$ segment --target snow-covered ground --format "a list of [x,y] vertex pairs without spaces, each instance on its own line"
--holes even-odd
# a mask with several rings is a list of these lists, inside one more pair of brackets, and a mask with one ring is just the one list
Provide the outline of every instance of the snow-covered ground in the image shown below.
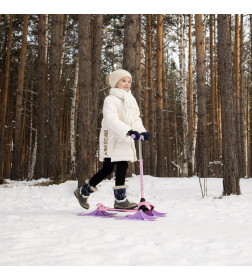
[[[150,221],[117,220],[113,218],[105,218],[76,216],[87,211],[80,207],[73,193],[77,185],[77,181],[68,181],[59,185],[41,186],[34,186],[44,180],[32,181],[10,181],[5,185],[0,185],[0,266],[155,266],[252,266],[252,179],[244,179],[240,180],[242,195],[225,197],[218,199],[222,192],[222,179],[207,179],[208,196],[202,200],[198,178],[157,178],[144,175],[145,193],[146,199],[156,205],[156,211],[167,212],[167,216]],[[101,202],[109,206],[113,206],[113,180],[105,180],[99,186],[99,191],[90,196],[89,201],[91,205],[90,211],[94,210],[97,203]],[[139,198],[139,175],[127,179],[129,199],[137,202]],[[117,216],[125,215],[119,212]]]

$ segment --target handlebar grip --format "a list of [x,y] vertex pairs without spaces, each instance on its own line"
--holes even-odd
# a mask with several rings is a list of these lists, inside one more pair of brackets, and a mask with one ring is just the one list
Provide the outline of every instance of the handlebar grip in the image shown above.
[[[131,137],[133,139],[137,138],[136,137],[136,135],[135,134],[131,134],[130,138]],[[139,140],[144,140],[144,136],[142,135],[141,134]]]

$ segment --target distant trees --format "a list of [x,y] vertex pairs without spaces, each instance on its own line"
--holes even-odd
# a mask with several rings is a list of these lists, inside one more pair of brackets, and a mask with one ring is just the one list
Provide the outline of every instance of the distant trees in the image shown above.
[[[131,72],[133,79],[132,92],[138,100],[143,121],[151,136],[150,141],[144,145],[144,173],[156,176],[224,176],[226,152],[224,148],[225,118],[226,97],[223,82],[230,83],[229,77],[223,76],[224,69],[221,51],[217,51],[217,45],[224,44],[219,36],[219,32],[228,32],[231,46],[231,58],[233,99],[236,142],[235,155],[238,162],[239,177],[252,177],[251,108],[251,86],[252,20],[250,15],[229,15],[224,19],[218,16],[219,24],[215,15],[111,15],[2,15],[0,19],[0,115],[0,177],[16,179],[50,177],[55,179],[78,178],[80,184],[99,168],[98,153],[98,138],[101,119],[103,101],[108,92],[104,77],[110,72],[119,68],[124,68]],[[137,166],[132,165],[131,172],[138,172]],[[229,26],[228,30],[221,25],[228,22]]]

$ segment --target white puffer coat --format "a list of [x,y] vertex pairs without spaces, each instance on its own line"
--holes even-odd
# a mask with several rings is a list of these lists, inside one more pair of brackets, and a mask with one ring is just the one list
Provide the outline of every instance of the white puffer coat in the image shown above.
[[125,135],[131,130],[139,131],[139,133],[146,132],[141,120],[139,108],[136,101],[131,92],[127,92],[121,89],[115,88],[111,88],[110,95],[105,98],[103,108],[103,117],[101,130],[99,140],[100,149],[99,154],[99,160],[102,161],[106,158],[111,158],[111,162],[120,161],[128,161],[135,162],[137,159],[134,140],[129,136]]

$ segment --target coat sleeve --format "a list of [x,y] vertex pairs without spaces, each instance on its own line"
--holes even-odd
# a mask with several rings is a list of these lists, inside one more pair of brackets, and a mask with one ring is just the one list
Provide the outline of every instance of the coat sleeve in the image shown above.
[[124,138],[129,130],[133,129],[125,123],[121,120],[120,120],[117,107],[116,105],[116,101],[111,98],[109,98],[110,96],[106,98],[105,97],[103,108],[103,118],[105,122],[107,127],[108,127],[121,138]]
[[139,132],[139,133],[146,132],[146,130],[144,126],[143,125],[142,120],[140,116],[140,112],[138,108],[138,113],[136,114],[134,119],[133,130],[135,130]]

